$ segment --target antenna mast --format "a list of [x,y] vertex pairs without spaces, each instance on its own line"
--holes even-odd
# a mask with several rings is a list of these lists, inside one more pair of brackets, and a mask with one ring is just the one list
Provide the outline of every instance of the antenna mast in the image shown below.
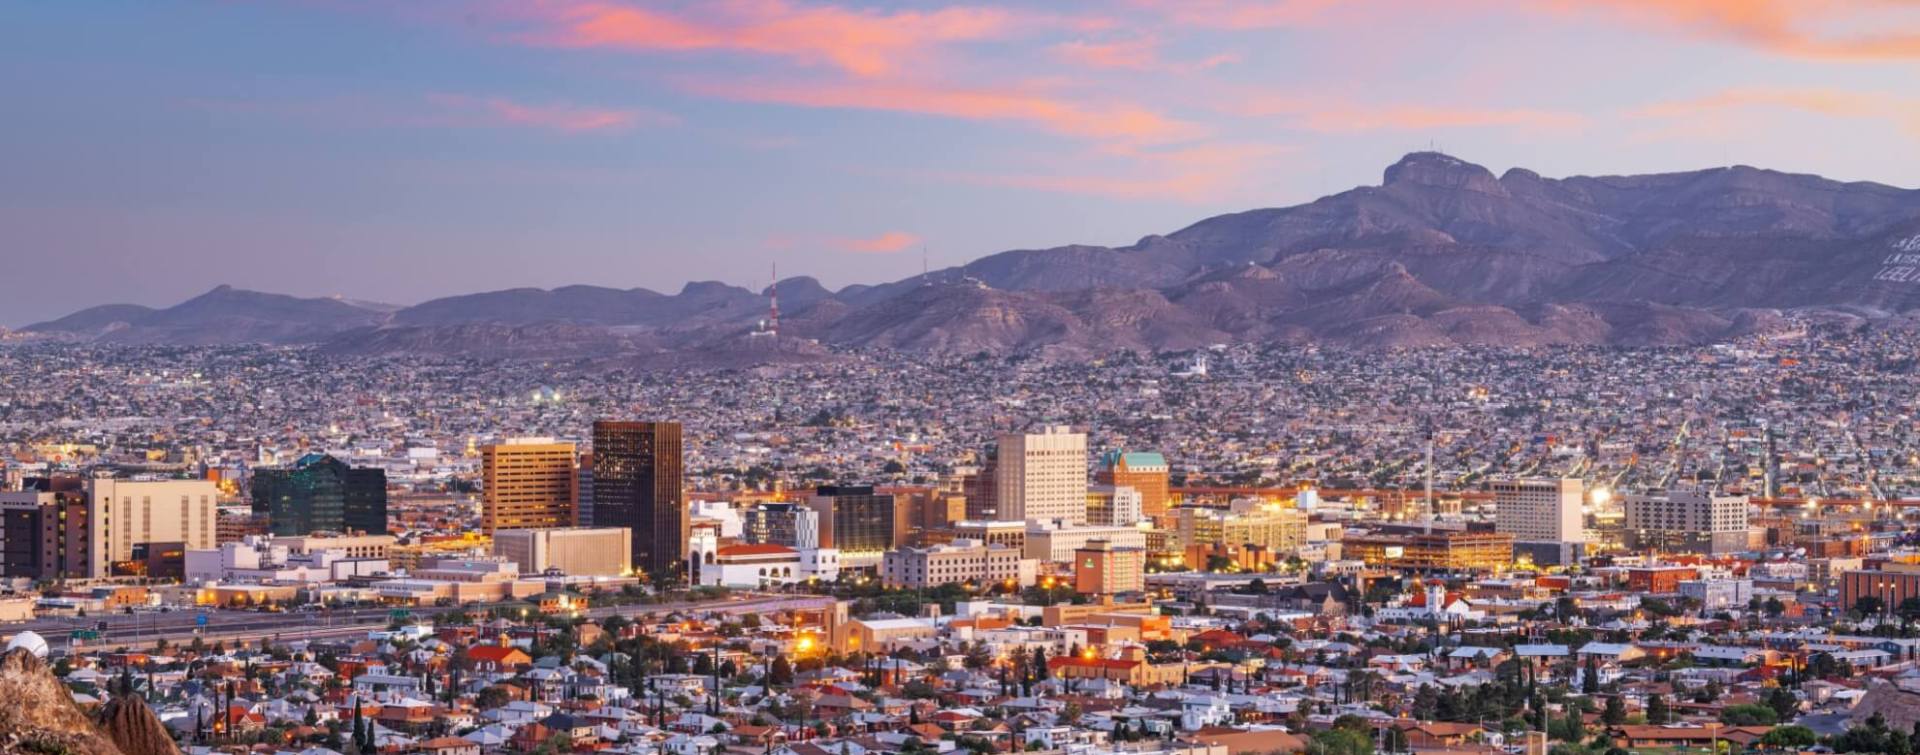
[[771,280],[769,288],[770,301],[769,332],[777,336],[779,324],[779,313],[777,289],[778,276],[777,269],[777,261],[771,264]]

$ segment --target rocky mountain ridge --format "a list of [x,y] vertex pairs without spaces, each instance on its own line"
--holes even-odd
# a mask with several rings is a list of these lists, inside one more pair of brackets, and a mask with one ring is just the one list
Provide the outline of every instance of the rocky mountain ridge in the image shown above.
[[718,362],[826,358],[806,348],[767,348],[793,339],[831,347],[871,347],[933,353],[1030,352],[1073,358],[1115,349],[1184,349],[1224,342],[1262,341],[1374,348],[1552,344],[1672,345],[1708,342],[1783,327],[1791,311],[1860,323],[1920,308],[1920,191],[1737,166],[1680,173],[1550,179],[1517,167],[1498,176],[1478,165],[1437,153],[1412,153],[1385,170],[1380,185],[1359,187],[1302,205],[1221,215],[1123,247],[1077,246],[1010,251],[892,283],[828,290],[810,277],[779,281],[780,337],[764,336],[771,292],[698,281],[673,294],[585,285],[550,290],[521,288],[442,298],[397,310],[336,299],[304,299],[221,288],[174,307],[156,310],[127,304],[96,307],[23,329],[29,334],[130,343],[311,343],[343,354],[421,353],[512,358],[695,355]]

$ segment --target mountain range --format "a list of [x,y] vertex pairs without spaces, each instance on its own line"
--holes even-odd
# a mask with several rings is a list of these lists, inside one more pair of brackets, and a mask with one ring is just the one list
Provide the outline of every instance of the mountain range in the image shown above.
[[[1667,345],[1704,343],[1787,326],[1789,314],[1859,323],[1920,315],[1920,191],[1739,166],[1678,173],[1550,179],[1517,167],[1501,175],[1442,153],[1410,154],[1385,170],[1382,181],[1300,205],[1220,215],[1119,248],[1081,245],[1000,252],[967,264],[885,284],[829,290],[811,278],[789,278],[761,292],[714,282],[691,282],[675,294],[582,285],[551,289],[522,288],[447,297],[404,308],[335,299],[307,299],[221,287],[170,308],[101,305],[23,329],[43,337],[149,344],[309,343],[340,354],[418,353],[511,358],[615,357],[636,361],[736,364],[831,359],[831,347],[872,347],[941,354],[1026,352],[1064,359],[1117,349],[1182,350],[1229,342],[1262,341],[1368,348],[1572,344]],[[777,337],[760,334],[775,290],[782,310]]]

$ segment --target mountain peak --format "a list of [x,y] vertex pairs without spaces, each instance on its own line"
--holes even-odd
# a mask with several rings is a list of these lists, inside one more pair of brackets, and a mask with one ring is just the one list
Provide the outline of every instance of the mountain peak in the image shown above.
[[1385,170],[1383,183],[1387,186],[1402,185],[1417,185],[1468,190],[1497,195],[1505,195],[1506,191],[1490,171],[1484,167],[1438,152],[1423,151],[1410,153]]

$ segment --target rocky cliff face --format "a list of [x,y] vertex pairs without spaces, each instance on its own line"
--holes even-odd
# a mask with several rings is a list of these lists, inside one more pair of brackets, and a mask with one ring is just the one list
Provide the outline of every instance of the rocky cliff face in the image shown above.
[[51,672],[43,661],[25,649],[14,649],[0,656],[0,753],[69,753],[73,755],[131,755],[98,729],[73,701],[69,691]]

